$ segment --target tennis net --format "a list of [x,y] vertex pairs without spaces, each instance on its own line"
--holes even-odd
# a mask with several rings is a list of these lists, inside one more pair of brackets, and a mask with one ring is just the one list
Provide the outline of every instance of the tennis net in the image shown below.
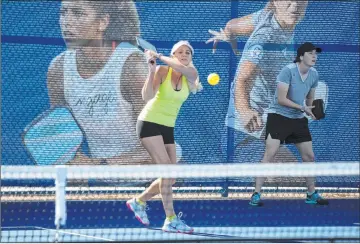
[[[256,241],[265,242],[282,240],[325,241],[359,241],[360,232],[359,219],[359,162],[331,162],[312,164],[266,164],[152,165],[92,166],[1,166],[1,211],[2,217],[1,242],[103,242],[114,241],[118,242],[201,241],[205,242],[238,241]],[[137,221],[132,212],[127,209],[125,202],[137,196],[143,191],[157,178],[174,178],[177,182],[173,185],[175,213],[183,212],[183,220],[195,230],[190,234],[166,233],[161,230],[165,215],[159,194],[148,202],[150,225],[146,228]],[[307,188],[303,177],[316,177],[318,192],[330,202],[328,206],[318,206],[305,203]],[[262,189],[262,199],[265,204],[261,207],[255,207],[248,204],[254,189],[254,177],[261,177],[269,179]]]

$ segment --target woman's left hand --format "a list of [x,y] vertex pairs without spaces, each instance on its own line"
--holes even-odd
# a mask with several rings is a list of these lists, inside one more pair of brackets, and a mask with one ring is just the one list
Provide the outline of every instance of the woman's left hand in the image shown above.
[[156,69],[156,57],[151,53],[149,53],[153,51],[147,50],[146,49],[145,54],[147,61],[149,69],[149,70],[151,73],[155,73]]

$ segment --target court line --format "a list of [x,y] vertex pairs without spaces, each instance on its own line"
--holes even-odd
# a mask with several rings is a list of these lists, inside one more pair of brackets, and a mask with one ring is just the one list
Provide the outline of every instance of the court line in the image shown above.
[[93,239],[105,241],[110,241],[112,242],[116,240],[110,239],[109,239],[98,237],[86,235],[73,232],[67,231],[62,230],[50,229],[39,227],[34,227],[41,230],[51,231],[57,233],[68,234],[70,235],[84,237],[89,239]]

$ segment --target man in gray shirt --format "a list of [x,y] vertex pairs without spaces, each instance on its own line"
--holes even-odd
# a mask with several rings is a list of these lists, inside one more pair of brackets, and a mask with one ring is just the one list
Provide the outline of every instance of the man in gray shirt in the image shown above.
[[[265,137],[266,141],[266,147],[262,162],[266,163],[273,162],[281,143],[294,143],[302,157],[303,162],[314,163],[314,154],[312,146],[312,140],[308,125],[308,119],[304,116],[304,112],[314,120],[316,119],[312,112],[315,90],[318,85],[319,77],[318,73],[314,67],[317,59],[317,54],[321,52],[321,49],[308,42],[306,42],[299,47],[297,51],[297,56],[294,63],[285,66],[277,77],[277,86],[274,97],[269,108],[269,112],[267,120]],[[315,190],[315,177],[307,177],[306,182],[308,189],[306,203],[312,204],[327,205],[328,201],[324,199]],[[256,179],[255,191],[251,198],[250,205],[259,206],[263,205],[260,199],[260,191],[265,179],[263,176]],[[306,105],[304,106],[304,100]]]

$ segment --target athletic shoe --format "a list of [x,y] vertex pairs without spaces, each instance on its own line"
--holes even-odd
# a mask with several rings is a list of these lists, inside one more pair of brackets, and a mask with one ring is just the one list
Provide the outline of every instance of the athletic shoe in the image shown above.
[[322,197],[316,190],[314,193],[310,195],[307,192],[307,197],[305,202],[308,204],[327,205],[329,204],[329,201],[323,198]]
[[135,215],[136,219],[145,225],[149,225],[150,224],[148,219],[146,211],[147,209],[147,205],[145,204],[143,205],[137,202],[135,198],[132,199],[127,201],[126,204],[126,205],[130,211],[131,210]]
[[182,212],[180,212],[177,217],[170,221],[167,219],[166,219],[162,228],[163,231],[167,232],[184,233],[189,234],[193,232],[194,230],[194,229],[185,224],[185,223],[182,219],[181,221]]
[[254,192],[252,196],[251,195],[251,199],[249,203],[249,204],[253,206],[263,206],[263,202],[261,202],[261,198],[260,200],[261,194],[257,192]]

